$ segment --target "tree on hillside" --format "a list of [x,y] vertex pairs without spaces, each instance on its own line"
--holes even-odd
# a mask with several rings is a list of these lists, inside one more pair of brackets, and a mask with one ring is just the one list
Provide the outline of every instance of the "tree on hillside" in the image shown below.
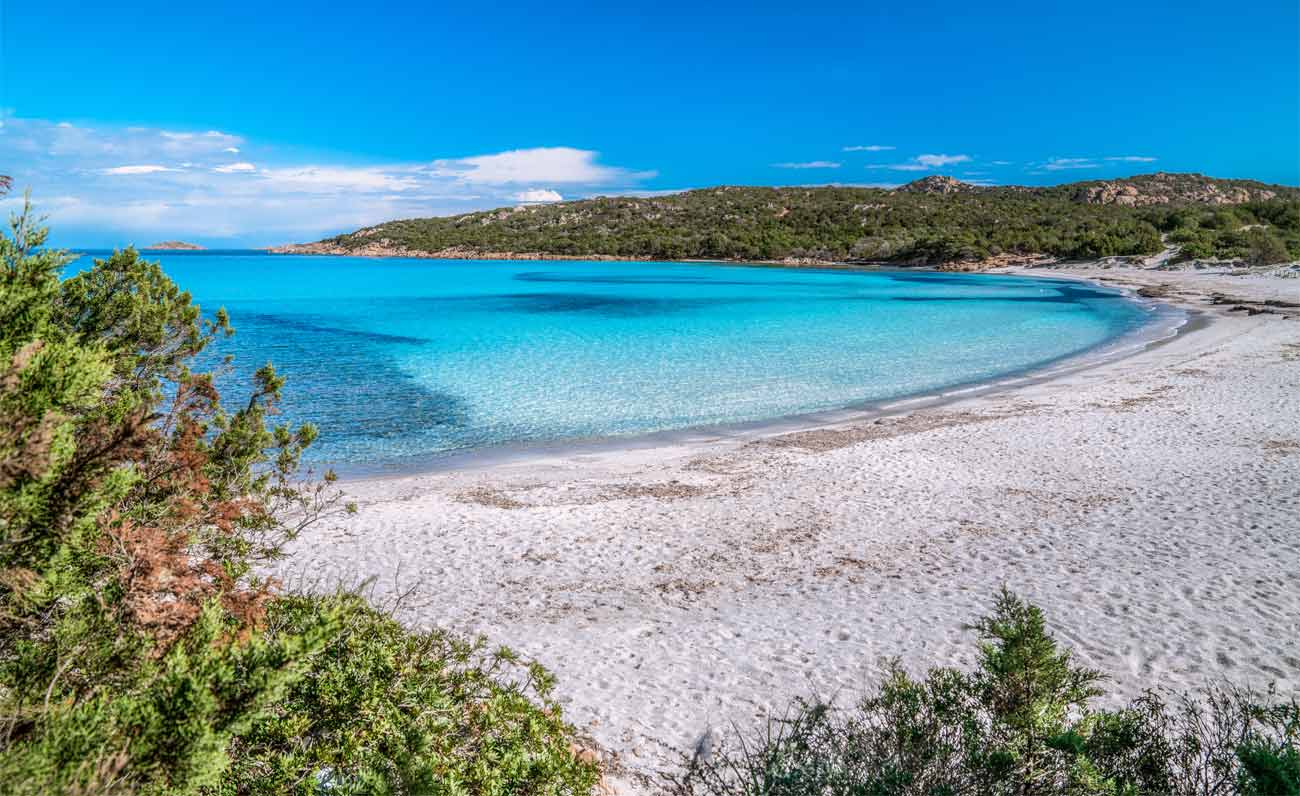
[[1248,249],[1245,260],[1250,264],[1259,266],[1270,265],[1286,262],[1291,259],[1286,247],[1278,238],[1265,229],[1257,229],[1251,231],[1248,237]]

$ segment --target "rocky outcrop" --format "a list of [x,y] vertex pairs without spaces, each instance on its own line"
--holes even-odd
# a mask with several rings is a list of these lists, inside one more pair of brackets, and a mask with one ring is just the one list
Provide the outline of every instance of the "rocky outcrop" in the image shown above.
[[1048,266],[1059,262],[1059,258],[1038,254],[1013,254],[1008,253],[992,256],[979,260],[950,261],[931,266],[937,271],[979,272],[1003,268],[1036,268]]
[[144,247],[145,250],[185,250],[192,251],[203,250],[204,247],[186,242],[173,240],[171,241],[163,241]]
[[1237,183],[1213,179],[1197,174],[1172,174],[1164,172],[1121,180],[1079,183],[1073,197],[1074,201],[1091,204],[1109,204],[1127,206],[1141,206],[1176,203],[1191,203],[1215,205],[1225,205],[1272,199],[1278,195],[1276,191],[1259,185],[1245,182]]
[[950,176],[932,175],[908,183],[895,189],[897,192],[945,195],[974,192],[978,190],[977,186],[960,181]]

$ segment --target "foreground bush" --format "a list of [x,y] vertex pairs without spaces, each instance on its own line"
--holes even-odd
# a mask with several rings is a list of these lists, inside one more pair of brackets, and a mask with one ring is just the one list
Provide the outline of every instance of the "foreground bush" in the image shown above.
[[1201,699],[1180,696],[1171,704],[1151,692],[1118,711],[1091,710],[1089,700],[1101,694],[1099,673],[1075,665],[1047,633],[1041,611],[1004,591],[997,599],[992,615],[974,625],[981,639],[978,669],[968,673],[948,668],[931,669],[923,679],[914,679],[895,664],[878,691],[845,711],[817,702],[797,702],[788,717],[770,722],[761,737],[733,739],[716,752],[701,750],[673,786],[681,794],[746,796],[921,796],[1074,794],[1078,796],[1214,796],[1221,794],[1284,796],[1300,794],[1300,704],[1233,688],[1213,688]]
[[269,715],[235,740],[235,763],[224,779],[222,792],[236,794],[313,793],[326,783],[330,794],[415,793],[477,793],[570,794],[589,793],[600,775],[596,768],[574,758],[569,731],[550,697],[551,678],[540,666],[523,664],[507,650],[487,651],[481,641],[469,644],[439,631],[412,633],[353,594],[324,600],[293,597],[273,604],[268,624],[270,637],[295,638],[331,615],[338,618],[340,630],[314,658],[306,675],[293,683],[269,711]]
[[572,732],[549,700],[545,673],[496,656],[439,634],[411,634],[355,597],[285,597],[255,573],[302,529],[339,506],[328,475],[320,482],[297,480],[302,451],[315,439],[314,427],[269,426],[283,382],[269,365],[256,372],[254,392],[227,411],[210,374],[193,372],[192,363],[216,336],[231,333],[223,312],[208,319],[158,268],[127,249],[63,280],[67,257],[43,247],[47,235],[25,210],[0,239],[0,794],[389,793],[581,793],[597,775],[570,752]]

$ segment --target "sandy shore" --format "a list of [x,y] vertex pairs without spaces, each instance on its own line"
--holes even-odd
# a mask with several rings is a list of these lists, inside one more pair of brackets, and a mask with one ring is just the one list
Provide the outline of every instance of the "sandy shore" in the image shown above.
[[911,666],[972,663],[972,639],[962,625],[983,612],[1002,583],[1045,607],[1055,634],[1128,695],[1147,687],[1192,688],[1213,677],[1300,691],[1300,331],[1300,322],[1275,302],[1300,302],[1300,280],[1124,270],[1052,269],[1050,276],[1073,275],[1136,288],[1196,311],[1185,333],[1135,355],[1025,387],[883,418],[865,418],[756,438],[696,438],[655,447],[557,455],[454,472],[350,482],[344,487],[361,506],[356,517],[315,527],[297,542],[280,575],[292,583],[329,584],[376,576],[379,595],[410,588],[403,619],[480,633],[538,659],[557,674],[568,717],[606,749],[621,792],[651,792],[654,772],[672,764],[708,728],[749,727],[799,693],[850,699],[879,676],[885,656],[900,656]]

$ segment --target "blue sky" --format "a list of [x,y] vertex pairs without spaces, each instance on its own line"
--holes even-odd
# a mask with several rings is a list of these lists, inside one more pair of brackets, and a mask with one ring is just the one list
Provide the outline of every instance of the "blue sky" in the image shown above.
[[0,80],[0,171],[31,187],[62,245],[107,246],[174,236],[212,245],[258,245],[314,238],[395,217],[444,214],[529,201],[731,184],[898,184],[933,172],[989,183],[1042,184],[1164,170],[1300,184],[1300,12],[1294,0],[1230,3],[997,3],[939,2],[607,4],[369,3],[331,8],[322,3],[42,3],[4,4]]

